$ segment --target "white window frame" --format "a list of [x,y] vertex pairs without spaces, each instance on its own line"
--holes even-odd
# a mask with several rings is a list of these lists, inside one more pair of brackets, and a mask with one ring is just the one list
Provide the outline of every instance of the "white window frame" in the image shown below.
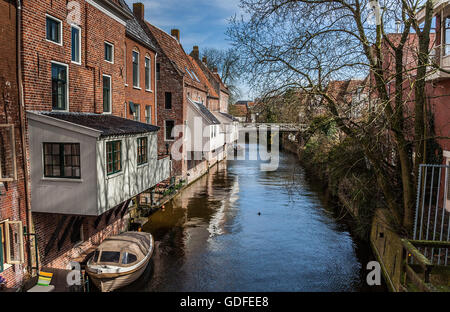
[[[81,48],[82,42],[82,30],[80,26],[73,24],[71,24],[71,31],[70,29],[71,37],[71,46],[72,44],[72,28],[78,29],[79,31],[79,50],[79,62],[73,61],[72,58],[72,54],[71,57],[71,62],[75,64],[80,65],[82,64],[82,54],[81,56],[82,50],[82,46]],[[72,45],[71,47],[71,54],[72,52]]]
[[11,159],[13,167],[13,176],[11,177],[2,177],[2,165],[0,160],[0,183],[3,182],[12,182],[17,180],[17,169],[16,156],[15,137],[14,124],[0,124],[0,129],[4,128],[5,129],[9,129],[11,145]]
[[[69,110],[70,105],[69,100],[70,83],[69,66],[68,64],[59,62],[57,61],[51,61],[51,64],[54,64],[64,66],[67,68],[67,72],[66,97],[66,104],[67,102],[66,109],[64,110],[54,110],[52,105],[52,111],[59,112],[68,112]],[[51,76],[52,72],[50,69],[50,74]]]
[[[152,91],[152,73],[151,68],[152,70],[151,63],[151,57],[149,56],[145,56],[145,61],[144,63],[145,75],[148,69],[149,73],[149,84],[148,82],[149,87],[148,89],[146,85],[144,86],[146,91]],[[147,60],[148,62],[149,67],[147,67]],[[144,81],[144,84],[146,84],[146,81]]]
[[[147,123],[150,124],[152,123],[152,106],[150,105],[146,105],[145,110],[145,117],[146,123],[148,118],[149,118],[150,122]],[[150,116],[148,116],[149,111],[148,108],[150,108]]]
[[[7,264],[19,264],[24,263],[24,248],[23,229],[23,225],[22,221],[14,221],[6,220],[1,222],[0,223],[4,223],[5,234],[4,232],[5,240],[6,253],[4,256],[4,263]],[[18,243],[20,249],[19,252],[19,260],[12,260],[11,258],[10,233],[9,229],[11,224],[18,224],[19,233],[18,238],[19,242]]]
[[[63,24],[61,20],[51,15],[47,14],[45,14],[46,18],[45,23],[45,28],[46,32],[45,33],[45,37],[46,41],[61,46],[63,46]],[[50,40],[47,39],[47,18],[53,19],[54,21],[59,22],[60,30],[60,35],[59,42],[57,42]]]
[[[110,105],[110,111],[108,112],[104,112],[103,110],[103,114],[112,114],[112,91],[113,93],[112,86],[112,77],[111,75],[103,74],[102,77],[102,100],[103,98],[103,77],[108,77],[110,82],[110,93],[109,97]],[[104,107],[103,108],[104,110]]]
[[114,64],[115,56],[115,48],[113,43],[106,41],[104,41],[104,49],[106,44],[107,45],[111,46],[112,50],[111,57],[112,55],[112,61],[110,61],[106,60],[106,56],[104,54],[104,58],[105,62],[112,64]]
[[[141,122],[141,116],[140,112],[141,108],[141,105],[137,103],[133,103],[135,107],[135,113],[133,113],[133,120],[136,121]],[[137,119],[135,118],[138,117]]]
[[[141,90],[140,83],[140,52],[135,49],[133,49],[132,52],[132,80],[133,88]],[[136,53],[137,55],[137,85],[134,84],[134,66],[133,57],[133,53]]]
[[175,120],[168,119],[164,121],[164,140],[168,142],[172,142],[175,141],[175,137],[172,139],[167,138],[167,121],[172,121],[174,124],[174,129],[175,127]]

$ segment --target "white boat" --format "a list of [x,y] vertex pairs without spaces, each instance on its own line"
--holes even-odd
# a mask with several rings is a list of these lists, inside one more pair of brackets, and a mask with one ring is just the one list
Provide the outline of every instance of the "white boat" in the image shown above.
[[153,237],[150,233],[138,232],[125,232],[125,233],[105,239],[98,247],[86,266],[86,271],[94,284],[103,292],[110,292],[130,284],[139,278],[145,270],[152,256],[154,248],[154,241]]

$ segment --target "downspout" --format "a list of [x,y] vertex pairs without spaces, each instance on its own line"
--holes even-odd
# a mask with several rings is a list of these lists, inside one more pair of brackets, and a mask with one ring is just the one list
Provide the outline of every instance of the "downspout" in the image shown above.
[[[22,5],[21,0],[16,0],[17,6],[16,26],[17,30],[16,32],[17,38],[16,37],[17,45],[17,77],[18,81],[19,103],[20,130],[22,150],[22,158],[24,177],[25,202],[26,206],[27,214],[28,252],[28,261],[29,271],[31,274],[33,269],[38,269],[37,239],[36,238],[35,233],[31,234],[33,228],[31,207],[29,197],[29,175],[27,163],[27,158],[26,139],[25,135],[26,131],[25,126],[25,117],[24,94],[23,89],[22,66],[22,24]],[[36,249],[36,255],[35,253],[36,260],[35,267],[33,267],[32,256],[32,237],[33,235]]]
[[157,66],[157,59],[158,53],[155,53],[155,67],[154,65],[155,73],[155,88],[154,92],[155,102],[155,110],[154,108],[155,114],[155,124],[157,127],[158,123],[158,117],[157,100],[157,76],[156,72]]

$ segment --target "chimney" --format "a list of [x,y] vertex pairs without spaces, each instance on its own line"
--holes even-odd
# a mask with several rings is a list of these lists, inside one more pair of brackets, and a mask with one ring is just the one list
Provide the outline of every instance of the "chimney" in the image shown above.
[[193,50],[191,54],[192,57],[197,60],[199,59],[199,48],[198,46],[195,46],[194,45]]
[[207,56],[203,56],[202,61],[206,66],[207,64]]
[[143,3],[139,2],[135,3],[133,3],[133,13],[135,17],[139,20],[144,20],[145,16],[145,8]]
[[214,66],[213,71],[214,74],[218,74],[218,69],[219,68],[215,67]]
[[172,29],[171,31],[171,35],[176,38],[179,43],[180,41],[180,30],[178,29]]
[[400,33],[401,27],[401,21],[397,20],[395,23],[396,25],[396,33]]

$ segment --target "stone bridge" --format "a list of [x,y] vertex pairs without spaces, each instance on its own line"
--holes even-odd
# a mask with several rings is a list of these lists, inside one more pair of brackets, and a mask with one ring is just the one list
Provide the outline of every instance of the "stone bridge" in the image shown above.
[[241,126],[241,130],[247,130],[245,129],[251,130],[252,128],[257,130],[261,127],[265,128],[269,130],[274,128],[278,128],[278,131],[283,133],[292,132],[301,132],[306,130],[308,125],[304,124],[284,123],[241,123],[240,126]]

